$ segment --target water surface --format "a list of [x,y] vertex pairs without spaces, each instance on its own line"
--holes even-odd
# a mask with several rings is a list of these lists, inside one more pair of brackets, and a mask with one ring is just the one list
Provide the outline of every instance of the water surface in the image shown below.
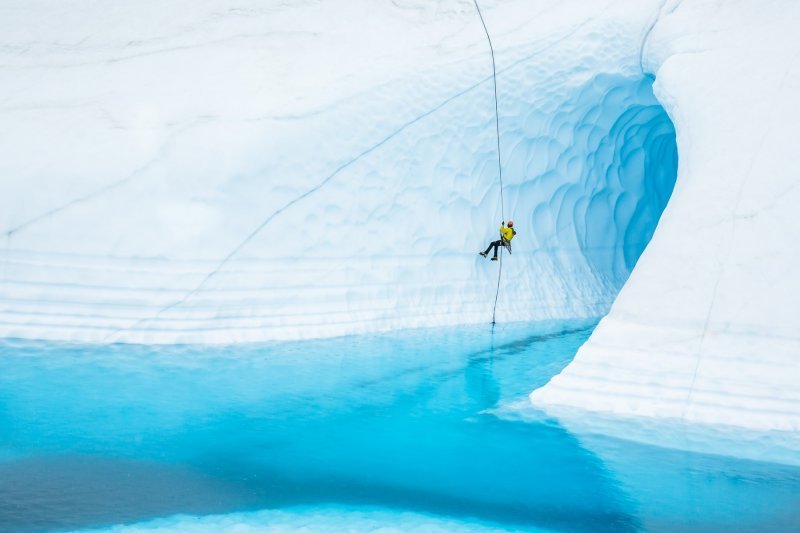
[[0,531],[66,530],[138,522],[179,514],[205,515],[274,509],[300,509],[308,514],[331,506],[380,508],[386,517],[411,512],[477,526],[575,531],[780,529],[799,526],[798,468],[667,450],[628,442],[578,438],[545,416],[534,422],[496,417],[494,408],[523,398],[566,366],[594,328],[594,322],[500,325],[493,333],[485,326],[422,330],[304,342],[225,347],[92,346],[5,341],[0,348]]

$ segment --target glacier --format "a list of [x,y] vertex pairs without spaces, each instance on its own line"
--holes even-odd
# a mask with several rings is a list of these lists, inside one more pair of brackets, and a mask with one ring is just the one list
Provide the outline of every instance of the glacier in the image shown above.
[[653,238],[613,306],[568,369],[531,395],[533,403],[553,410],[579,408],[621,417],[666,420],[781,432],[797,446],[800,417],[800,315],[794,311],[800,294],[800,278],[792,274],[800,254],[800,221],[793,205],[798,200],[797,169],[791,132],[800,115],[800,107],[792,102],[800,80],[800,45],[793,36],[800,18],[800,6],[792,2],[730,4],[687,2],[666,3],[650,33],[645,49],[645,68],[656,76],[655,91],[675,123],[680,157],[678,177],[673,194]]
[[[3,283],[0,335],[10,337],[97,342],[220,343],[329,336],[407,327],[486,322],[494,299],[497,271],[476,259],[501,222],[498,176],[494,167],[493,94],[489,53],[474,6],[468,3],[329,4],[299,3],[264,9],[246,3],[221,12],[193,10],[192,21],[163,21],[140,36],[135,29],[153,10],[140,4],[110,13],[77,3],[41,18],[33,6],[7,11],[6,62],[18,74],[3,81],[7,102],[5,152]],[[498,319],[506,322],[604,315],[650,236],[674,184],[677,162],[674,128],[640,69],[639,32],[652,10],[619,5],[615,14],[581,2],[546,5],[518,27],[515,16],[530,9],[520,2],[490,8],[489,16],[502,45],[498,53],[500,108],[509,217],[517,218],[517,250],[501,281]],[[111,15],[125,19],[124,31],[95,32]],[[356,31],[350,21],[330,22],[343,10],[363,18]],[[21,28],[39,27],[49,41],[32,40]],[[56,28],[46,22],[63,16],[80,20]],[[179,12],[184,3],[176,1],[165,13]],[[35,155],[45,145],[47,157]]]
[[122,2],[110,7],[79,1],[60,3],[12,0],[0,5],[2,132],[0,136],[0,337],[100,343],[227,343],[334,336],[412,327],[489,322],[498,270],[477,256],[504,217],[513,218],[519,233],[500,280],[497,320],[503,322],[606,316],[570,366],[530,397],[534,406],[558,414],[577,409],[606,414],[793,431],[800,429],[798,278],[791,273],[798,257],[797,168],[791,149],[800,48],[793,36],[800,8],[790,1],[736,3],[665,0],[600,3],[582,0],[481,2],[496,50],[506,213],[499,208],[489,50],[472,2],[418,0],[260,3]]

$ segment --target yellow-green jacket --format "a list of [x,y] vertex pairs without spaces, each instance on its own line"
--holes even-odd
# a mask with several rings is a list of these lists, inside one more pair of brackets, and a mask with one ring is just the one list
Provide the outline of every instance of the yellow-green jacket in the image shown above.
[[504,241],[510,242],[516,234],[516,231],[512,228],[505,227],[503,224],[499,229],[501,236]]

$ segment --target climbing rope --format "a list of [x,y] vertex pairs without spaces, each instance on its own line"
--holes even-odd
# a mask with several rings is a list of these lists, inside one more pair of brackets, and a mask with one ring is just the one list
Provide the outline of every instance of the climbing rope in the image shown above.
[[[499,123],[496,68],[495,59],[492,41],[484,20],[477,0],[473,0],[475,6],[485,32],[490,48],[492,62],[495,112],[498,166],[500,189],[501,213],[504,222],[505,220],[503,192],[502,171]],[[501,248],[500,255],[498,277],[492,316],[492,326],[496,325],[496,310],[502,272],[502,263],[503,251]]]
[[493,307],[492,322],[493,329],[496,322],[495,318],[496,316],[496,311],[497,303],[499,295],[500,282],[502,273],[502,264],[503,252],[504,251],[500,250],[499,256],[499,267],[497,283],[495,299]]

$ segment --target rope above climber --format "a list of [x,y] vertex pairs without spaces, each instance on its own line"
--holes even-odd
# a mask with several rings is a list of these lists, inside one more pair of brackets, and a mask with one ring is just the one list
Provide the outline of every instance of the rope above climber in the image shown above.
[[[497,72],[494,49],[492,42],[491,37],[482,14],[477,0],[473,0],[487,39],[491,55],[492,73],[495,115],[495,128],[497,147],[497,157],[499,184],[500,202],[500,212],[505,219],[505,213],[503,193],[503,174],[501,150],[499,110],[497,83]],[[490,244],[486,251],[481,253],[482,257],[487,257],[490,250],[494,246],[494,255],[491,260],[498,261],[497,253],[500,246],[505,246],[511,254],[511,240],[517,232],[513,229],[513,222],[509,221],[508,226],[502,221],[500,229],[501,239]],[[496,313],[502,273],[502,261],[500,261],[498,272],[496,291],[492,314],[492,333],[496,322]]]
[[511,241],[517,232],[513,228],[513,221],[509,221],[507,226],[505,222],[502,222],[499,230],[501,238],[498,240],[491,243],[484,252],[479,252],[483,257],[487,257],[490,250],[494,247],[494,253],[492,258],[493,262],[498,260],[498,250],[500,246],[505,247],[511,255]]

